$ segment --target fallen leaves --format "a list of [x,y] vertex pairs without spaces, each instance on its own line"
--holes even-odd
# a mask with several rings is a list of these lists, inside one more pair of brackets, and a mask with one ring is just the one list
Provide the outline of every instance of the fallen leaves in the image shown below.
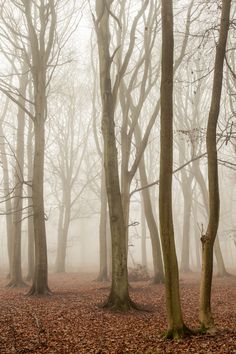
[[[153,285],[146,281],[131,283],[130,293],[132,300],[144,307],[148,305],[149,311],[131,311],[127,313],[114,313],[97,306],[105,300],[109,292],[109,284],[93,282],[95,275],[81,274],[50,275],[50,286],[53,291],[53,296],[45,297],[24,297],[25,289],[5,289],[6,279],[1,279],[0,298],[0,350],[0,354],[22,353],[78,354],[82,353],[107,354],[131,353],[144,354],[172,353],[217,354],[231,354],[236,353],[235,336],[236,310],[235,306],[236,290],[236,281],[234,277],[220,279],[214,277],[212,306],[218,331],[215,336],[203,335],[197,335],[177,342],[164,340],[162,335],[166,328],[166,321],[163,285]],[[181,295],[186,324],[191,328],[196,328],[198,324],[198,311],[199,283],[195,276],[185,277],[181,282]]]

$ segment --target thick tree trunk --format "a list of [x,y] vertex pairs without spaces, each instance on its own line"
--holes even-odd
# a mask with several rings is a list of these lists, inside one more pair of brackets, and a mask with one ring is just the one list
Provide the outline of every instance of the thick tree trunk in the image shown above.
[[99,236],[99,242],[100,250],[99,255],[100,263],[99,274],[97,278],[98,281],[107,281],[108,279],[108,269],[107,248],[107,197],[106,193],[105,176],[105,171],[103,167],[102,169],[101,190],[101,206],[100,215]]
[[125,310],[129,309],[132,303],[129,297],[128,286],[126,231],[120,189],[118,169],[118,162],[116,144],[114,116],[114,98],[112,93],[110,73],[110,67],[111,59],[109,51],[110,36],[109,29],[109,14],[108,10],[110,5],[110,1],[106,6],[102,0],[96,0],[96,7],[97,17],[96,26],[98,43],[100,72],[100,84],[102,103],[102,131],[104,143],[104,162],[106,181],[106,188],[108,200],[110,222],[112,242],[112,282],[111,291],[105,306],[116,309]]
[[36,115],[35,128],[35,147],[33,171],[32,192],[32,196],[34,215],[34,228],[35,250],[35,268],[33,282],[32,286],[29,292],[29,295],[44,295],[50,293],[48,286],[48,273],[47,254],[46,235],[45,222],[43,190],[44,180],[44,152],[45,144],[44,121],[44,109],[42,112],[39,107],[39,116]]
[[174,47],[173,32],[173,14],[172,1],[162,0],[162,66],[161,89],[161,135],[160,146],[161,150],[160,155],[160,170],[159,201],[160,231],[162,244],[165,274],[166,301],[168,328],[167,338],[179,338],[187,331],[183,321],[180,301],[179,286],[179,280],[178,267],[175,247],[173,223],[172,210],[172,181],[173,159],[173,69],[173,51]]
[[40,294],[43,295],[51,293],[48,287],[48,270],[47,255],[46,232],[45,222],[44,201],[44,165],[45,143],[45,134],[46,102],[46,68],[42,58],[42,63],[38,63],[37,71],[34,77],[35,116],[34,125],[35,146],[34,151],[33,171],[32,190],[33,214],[34,231],[35,253],[35,265],[33,283],[28,295],[36,295]]
[[217,152],[216,133],[218,119],[220,108],[223,74],[224,59],[229,25],[229,20],[231,4],[231,0],[225,0],[222,4],[222,10],[220,32],[219,42],[216,51],[213,86],[212,93],[211,104],[208,121],[207,130],[207,136],[206,140],[208,157],[208,175],[209,197],[209,221],[206,234],[201,237],[202,245],[202,271],[200,293],[200,321],[203,329],[211,331],[214,327],[214,322],[211,309],[211,291],[213,267],[213,247],[217,232],[219,220],[219,212],[220,202],[219,197],[218,174]]

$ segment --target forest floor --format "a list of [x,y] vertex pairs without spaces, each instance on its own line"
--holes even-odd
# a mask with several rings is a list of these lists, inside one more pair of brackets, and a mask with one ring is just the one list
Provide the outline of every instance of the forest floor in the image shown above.
[[[54,354],[105,353],[109,354],[134,353],[142,354],[179,353],[214,353],[231,354],[236,353],[236,277],[214,278],[213,283],[212,306],[218,332],[214,335],[197,335],[178,341],[166,341],[163,337],[166,325],[164,285],[154,285],[147,281],[131,282],[130,291],[131,298],[138,304],[149,309],[149,312],[139,311],[131,311],[127,313],[115,313],[98,307],[106,298],[109,292],[109,283],[100,283],[93,280],[95,276],[91,274],[66,274],[49,275],[49,282],[53,295],[48,297],[30,297],[24,296],[28,289],[9,289],[4,286],[8,283],[5,277],[0,279],[0,354],[21,353],[47,353]],[[181,275],[181,296],[185,322],[191,328],[198,328],[199,275]]]

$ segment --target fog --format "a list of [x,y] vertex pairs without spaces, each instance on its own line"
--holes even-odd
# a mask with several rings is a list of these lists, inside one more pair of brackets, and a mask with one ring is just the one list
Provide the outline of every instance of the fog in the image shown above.
[[[45,111],[44,207],[46,231],[49,272],[62,271],[55,268],[61,231],[65,232],[64,246],[66,250],[65,272],[93,272],[95,276],[99,274],[100,260],[100,243],[99,239],[101,203],[101,186],[103,159],[103,145],[101,125],[102,106],[100,94],[97,40],[94,25],[95,10],[92,3],[67,1],[65,7],[60,0],[57,6],[57,22],[53,44],[46,66],[46,106]],[[129,233],[128,250],[128,268],[135,268],[139,265],[146,266],[151,276],[153,272],[152,245],[143,209],[142,188],[149,191],[153,214],[159,229],[158,195],[159,191],[160,115],[157,105],[160,95],[161,27],[160,3],[151,1],[138,21],[133,38],[132,25],[140,4],[127,1],[124,6],[119,3],[114,8],[115,15],[111,18],[111,33],[110,54],[114,53],[111,75],[114,84],[132,39],[135,43],[118,94],[115,111],[115,127],[121,189],[123,197],[126,193],[131,194],[130,207],[125,212],[126,227]],[[201,256],[201,236],[207,229],[208,215],[203,193],[207,192],[206,128],[211,99],[215,46],[218,38],[219,11],[213,2],[208,2],[208,12],[203,11],[205,5],[198,1],[174,1],[175,66],[174,87],[174,145],[173,178],[173,209],[176,250],[179,264],[181,264],[184,228],[187,211],[189,220],[189,270],[200,272]],[[7,237],[7,216],[16,214],[18,210],[14,210],[13,201],[16,197],[16,174],[23,188],[21,220],[13,221],[21,230],[22,238],[21,262],[24,276],[28,268],[29,219],[33,215],[30,190],[32,183],[32,162],[34,146],[34,129],[30,115],[35,116],[33,98],[34,84],[32,76],[33,58],[32,45],[27,38],[27,27],[21,5],[14,1],[3,2],[1,15],[0,92],[1,108],[1,240],[0,272],[6,275],[9,271],[9,259]],[[228,34],[228,64],[224,68],[224,77],[217,137],[220,196],[221,203],[218,233],[219,243],[226,269],[230,272],[236,268],[235,241],[236,186],[235,181],[235,83],[234,58],[235,52],[232,48],[235,32],[233,27]],[[127,172],[132,170],[153,114],[157,116],[149,133],[143,156],[149,186],[143,186],[137,165],[133,178],[126,180]],[[23,148],[24,162],[20,165],[17,139],[17,122],[21,106],[25,123]],[[108,272],[111,277],[111,246],[109,225],[107,217],[107,236]],[[129,134],[133,118],[140,127],[141,143],[135,137],[134,132]],[[39,36],[41,26],[36,8],[30,10]],[[44,40],[47,46],[51,27],[47,27]],[[21,94],[21,81],[26,78],[25,94]],[[195,165],[197,165],[200,181],[195,174]],[[146,249],[145,261],[142,248],[145,243]],[[217,273],[217,262],[214,257],[215,272]],[[186,183],[191,192],[186,192]],[[127,190],[125,183],[131,184]],[[12,203],[9,210],[8,200]]]

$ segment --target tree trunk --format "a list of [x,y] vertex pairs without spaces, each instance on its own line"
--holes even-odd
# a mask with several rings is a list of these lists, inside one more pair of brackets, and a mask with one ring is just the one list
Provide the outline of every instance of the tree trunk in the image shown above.
[[224,59],[229,25],[229,20],[231,4],[231,0],[225,0],[222,4],[222,10],[219,42],[216,48],[216,53],[212,94],[211,103],[208,121],[206,142],[207,146],[208,162],[208,175],[209,197],[209,220],[206,235],[202,235],[202,271],[200,291],[200,320],[202,328],[209,331],[214,330],[214,322],[211,309],[211,291],[213,267],[213,248],[218,228],[220,203],[219,197],[218,174],[217,152],[216,133],[218,119],[220,108],[223,74]]
[[108,279],[108,269],[107,248],[107,197],[106,193],[105,176],[105,171],[103,167],[102,169],[101,190],[101,208],[100,215],[99,236],[99,240],[100,250],[99,254],[100,260],[100,265],[99,274],[97,278],[98,281],[107,281]]
[[[190,272],[190,223],[192,203],[192,190],[191,185],[193,177],[192,175],[187,173],[186,169],[181,169],[181,185],[183,196],[184,211],[183,215],[182,248],[181,257],[180,272]],[[184,159],[186,154],[185,147],[185,141],[180,139],[179,146],[179,161],[180,165],[184,165]]]
[[[193,163],[193,169],[194,175],[198,183],[199,184],[203,199],[203,201],[206,211],[208,217],[209,214],[209,209],[207,195],[208,197],[208,192],[204,177],[203,177],[199,164],[199,160]],[[214,246],[214,250],[217,262],[218,274],[220,276],[226,276],[229,274],[226,270],[222,254],[218,237],[216,234],[216,238]]]
[[199,234],[200,236],[200,231],[198,227],[198,221],[197,210],[196,206],[193,206],[192,211],[193,209],[194,226],[194,232],[195,242],[196,248],[195,246],[196,256],[196,267],[198,271],[201,267],[200,250],[200,244],[199,240],[200,240]]
[[120,173],[124,176],[121,177],[121,196],[122,204],[124,219],[125,230],[126,234],[125,236],[126,240],[126,244],[127,256],[128,258],[129,242],[129,227],[132,227],[132,225],[129,225],[130,204],[130,184],[131,182],[129,176],[127,176],[126,171],[128,171],[124,168],[123,170],[122,166],[121,168],[123,171]]
[[166,301],[168,328],[167,338],[180,338],[187,330],[183,322],[180,300],[179,287],[179,280],[178,267],[175,247],[173,223],[172,210],[172,181],[173,159],[173,69],[173,50],[174,46],[173,31],[173,14],[172,1],[162,0],[162,66],[161,89],[161,114],[160,167],[159,200],[160,232],[162,244],[165,273]]
[[8,98],[7,100],[4,109],[3,115],[0,124],[0,146],[1,158],[3,173],[3,185],[5,196],[5,200],[6,220],[7,242],[8,257],[9,263],[9,278],[11,274],[12,256],[12,237],[13,231],[12,216],[11,212],[12,208],[12,203],[10,198],[10,189],[9,182],[10,184],[9,178],[10,178],[8,169],[8,165],[7,154],[5,146],[6,142],[4,138],[3,124],[3,120],[7,111],[8,103]]
[[218,234],[217,233],[215,240],[214,247],[214,251],[217,262],[217,276],[220,277],[228,276],[230,275],[227,271],[225,265],[220,245]]
[[61,246],[63,235],[62,237],[63,225],[64,211],[65,207],[63,201],[62,203],[59,207],[58,225],[57,232],[58,239],[57,242],[57,250],[55,266],[55,272],[60,272],[59,267],[60,269],[59,260],[60,258],[59,253],[59,249],[61,248],[60,244]]
[[48,285],[48,271],[47,256],[46,233],[45,225],[44,202],[43,192],[44,188],[44,155],[45,143],[44,120],[44,111],[40,110],[45,106],[40,106],[40,100],[37,106],[37,99],[36,101],[36,110],[38,107],[38,116],[36,113],[35,130],[35,147],[33,171],[32,192],[32,196],[34,216],[34,228],[35,250],[35,267],[33,283],[28,295],[49,294],[50,292]]
[[[164,273],[162,260],[161,249],[158,230],[153,211],[149,190],[145,188],[141,191],[142,193],[145,215],[150,235],[152,246],[153,266],[154,272],[153,283],[164,283]],[[142,157],[139,164],[139,170],[141,185],[141,187],[148,185],[147,173],[146,172],[144,157]],[[141,133],[138,125],[135,130],[135,137],[137,145],[139,145],[141,141]]]
[[[35,256],[34,241],[34,235],[33,214],[33,208],[29,206],[28,215],[29,213],[28,222],[28,272],[26,278],[26,280],[31,280],[33,279],[34,269],[34,260]],[[27,151],[28,173],[28,182],[32,184],[33,166],[33,125],[31,120],[29,120],[28,136],[27,147]],[[30,197],[28,204],[31,205],[32,203],[32,188],[29,184],[27,189],[28,195],[29,199]]]
[[144,267],[147,271],[147,256],[146,241],[147,237],[146,228],[146,222],[144,208],[143,201],[142,199],[141,208],[141,261],[142,267]]
[[34,153],[33,170],[32,191],[33,213],[34,232],[35,250],[35,266],[33,283],[28,295],[36,295],[40,294],[43,295],[51,293],[48,287],[48,270],[47,255],[46,232],[45,222],[44,201],[44,165],[45,143],[45,132],[46,104],[46,68],[42,58],[42,63],[38,63],[37,71],[34,77],[35,116],[34,125],[35,146]]
[[182,247],[181,260],[180,271],[183,272],[190,272],[190,228],[191,208],[191,186],[187,184],[190,182],[188,182],[182,186],[184,187],[182,188],[186,188],[184,192],[183,190],[184,200],[184,209],[183,228]]
[[97,20],[95,24],[97,33],[99,55],[100,75],[100,84],[102,104],[102,130],[104,145],[104,163],[106,182],[106,188],[108,200],[110,222],[112,242],[112,284],[110,294],[105,306],[116,309],[125,310],[129,309],[132,304],[128,291],[128,282],[126,242],[126,231],[123,212],[119,180],[115,130],[114,115],[114,110],[115,104],[111,86],[110,69],[111,58],[109,51],[110,38],[109,25],[109,14],[110,2],[105,5],[103,1],[97,0],[96,3]]
[[56,272],[58,273],[62,273],[66,271],[66,258],[67,242],[70,223],[71,207],[70,192],[64,185],[63,195],[63,199],[59,217],[58,226],[58,243],[57,247],[56,268]]
[[[17,123],[17,135],[16,150],[14,174],[14,185],[12,225],[12,252],[11,265],[10,282],[8,283],[8,287],[18,287],[25,286],[22,276],[21,259],[21,251],[22,211],[23,203],[22,199],[23,195],[24,167],[24,140],[25,118],[25,114],[23,110],[18,106]],[[19,105],[25,106],[25,102],[22,97],[26,97],[26,89],[28,81],[28,75],[23,74],[20,79],[20,84],[19,91],[21,95],[19,99]],[[22,72],[25,73],[26,68],[25,65],[22,68]]]

